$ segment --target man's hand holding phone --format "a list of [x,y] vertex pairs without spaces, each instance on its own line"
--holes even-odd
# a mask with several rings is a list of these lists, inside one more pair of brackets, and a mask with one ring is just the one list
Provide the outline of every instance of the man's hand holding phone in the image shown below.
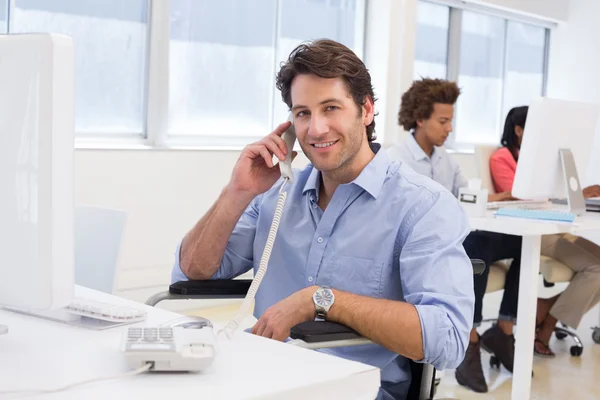
[[280,168],[273,162],[273,154],[280,160],[284,160],[289,151],[294,149],[288,149],[286,143],[281,137],[290,126],[292,122],[288,121],[281,124],[270,134],[257,142],[247,145],[242,151],[239,158],[234,167],[229,185],[228,186],[238,195],[251,199],[269,190],[273,185],[281,176]]

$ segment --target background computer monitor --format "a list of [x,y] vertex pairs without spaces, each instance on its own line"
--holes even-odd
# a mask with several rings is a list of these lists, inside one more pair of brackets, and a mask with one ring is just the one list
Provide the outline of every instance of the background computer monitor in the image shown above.
[[72,300],[74,288],[73,212],[74,103],[74,60],[72,40],[68,37],[48,34],[24,34],[20,35],[0,35],[0,305],[41,310],[64,307]]
[[591,151],[599,127],[600,105],[546,98],[539,98],[532,103],[529,108],[512,192],[513,196],[523,199],[535,199],[566,198],[567,194],[563,176],[563,172],[559,149],[570,149],[574,157],[581,186],[585,180]]

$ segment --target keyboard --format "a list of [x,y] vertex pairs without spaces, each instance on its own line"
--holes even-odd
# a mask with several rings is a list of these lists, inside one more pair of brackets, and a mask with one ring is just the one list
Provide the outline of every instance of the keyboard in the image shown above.
[[495,216],[500,217],[508,217],[532,219],[561,222],[566,222],[571,223],[575,221],[576,215],[571,213],[559,211],[547,210],[524,209],[516,208],[500,208],[495,212]]
[[144,321],[147,317],[147,312],[141,309],[124,306],[105,303],[78,298],[73,298],[70,304],[63,308],[55,310],[29,310],[12,307],[5,307],[5,309],[25,314],[85,328],[99,330]]
[[98,319],[111,322],[139,322],[145,320],[147,315],[145,311],[139,309],[92,301],[90,300],[74,298],[71,302],[65,309],[70,313],[89,318]]

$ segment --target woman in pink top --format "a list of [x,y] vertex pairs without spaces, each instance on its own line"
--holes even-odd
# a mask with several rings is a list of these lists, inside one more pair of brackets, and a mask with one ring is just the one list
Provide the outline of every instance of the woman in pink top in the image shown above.
[[526,119],[528,110],[526,105],[521,107],[516,107],[510,110],[507,116],[501,143],[503,147],[496,151],[490,159],[490,167],[493,181],[496,192],[511,192],[514,179],[516,172],[517,162]]
[[[568,234],[542,236],[541,254],[552,258],[563,263],[576,273],[566,290],[559,295],[548,299],[538,299],[536,322],[536,337],[534,347],[535,354],[542,356],[555,356],[549,346],[549,341],[558,321],[576,329],[585,313],[600,301],[600,247],[585,239]],[[507,116],[501,142],[503,146],[493,154],[490,160],[491,173],[496,191],[501,192],[511,191],[516,172],[517,163],[527,115],[528,107],[524,106],[511,109]],[[594,185],[584,189],[583,193],[586,198],[600,196],[600,186]]]

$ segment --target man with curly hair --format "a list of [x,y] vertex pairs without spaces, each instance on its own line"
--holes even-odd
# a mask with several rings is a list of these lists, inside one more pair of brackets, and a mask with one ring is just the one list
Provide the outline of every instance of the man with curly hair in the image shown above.
[[[452,124],[455,103],[460,94],[460,90],[454,82],[437,79],[424,79],[414,82],[402,98],[398,121],[403,128],[411,133],[406,141],[387,150],[391,159],[407,164],[417,172],[430,178],[439,183],[457,197],[459,189],[468,185],[458,165],[442,147],[453,129]],[[480,337],[476,329],[482,322],[482,302],[487,284],[489,268],[481,275],[474,275],[475,301],[475,311],[473,325],[470,335],[470,342],[465,358],[456,371],[457,382],[477,392],[488,392],[481,364],[481,346],[489,352],[495,354],[506,368],[512,372],[514,359],[514,344],[513,327],[516,320],[521,248],[522,237],[479,231],[475,231],[468,235],[463,245],[470,258],[483,260],[488,268],[493,262],[504,259],[514,259],[507,274],[504,292],[497,323]],[[506,192],[489,195],[489,201],[498,201],[512,199],[511,193]]]

